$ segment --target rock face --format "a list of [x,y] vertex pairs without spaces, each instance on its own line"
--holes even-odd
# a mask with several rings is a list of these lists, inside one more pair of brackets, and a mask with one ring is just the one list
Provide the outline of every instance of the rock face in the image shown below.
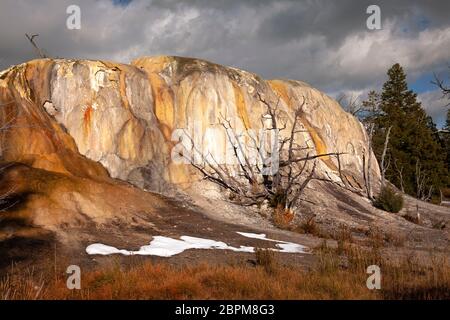
[[[0,73],[0,123],[9,129],[1,131],[2,160],[9,162],[19,162],[34,168],[84,179],[107,182],[110,177],[126,181],[143,188],[164,192],[169,186],[180,189],[190,189],[197,173],[190,165],[174,161],[174,152],[178,143],[180,130],[197,142],[205,154],[212,151],[226,151],[228,139],[225,131],[220,130],[219,117],[231,119],[233,127],[239,131],[247,129],[261,130],[261,118],[267,110],[256,95],[259,94],[280,105],[288,122],[292,122],[294,109],[299,100],[305,99],[306,103],[301,118],[304,133],[298,138],[316,154],[341,152],[340,165],[335,157],[321,157],[315,172],[338,182],[342,179],[356,189],[363,186],[363,156],[372,160],[372,181],[378,183],[380,174],[374,154],[369,154],[368,137],[361,123],[341,108],[337,102],[303,82],[287,80],[264,80],[254,74],[196,59],[163,56],[138,58],[129,65],[100,61],[42,59],[15,66]],[[343,175],[337,173],[339,164]]]

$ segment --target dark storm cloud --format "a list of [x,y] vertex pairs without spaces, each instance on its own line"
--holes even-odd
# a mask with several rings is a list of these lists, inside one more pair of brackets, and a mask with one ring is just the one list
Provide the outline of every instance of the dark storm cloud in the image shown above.
[[[0,69],[36,57],[24,33],[39,33],[38,43],[52,56],[107,59],[127,62],[139,56],[164,54],[198,57],[256,72],[267,78],[290,78],[304,80],[331,94],[343,92],[362,93],[383,83],[387,67],[399,61],[405,68],[411,81],[426,73],[442,70],[450,61],[450,20],[448,16],[450,1],[382,1],[268,0],[192,0],[188,1],[162,0],[146,1],[142,0],[124,1],[96,0],[24,1],[2,0],[0,4]],[[371,3],[381,6],[383,30],[370,32],[366,27],[366,9]],[[82,30],[67,30],[66,25],[66,7],[71,4],[79,5],[82,13]]]

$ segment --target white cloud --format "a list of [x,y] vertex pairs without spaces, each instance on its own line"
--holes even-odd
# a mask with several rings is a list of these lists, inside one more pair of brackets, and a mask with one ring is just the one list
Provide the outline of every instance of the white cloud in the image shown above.
[[379,31],[364,31],[347,36],[341,46],[335,52],[331,49],[325,65],[331,68],[335,68],[336,73],[331,78],[344,84],[351,79],[362,87],[379,83],[385,75],[388,68],[398,61],[406,70],[410,80],[425,71],[429,72],[435,68],[445,66],[446,60],[450,60],[450,27],[422,31],[414,35],[405,36],[400,30],[402,25],[394,21],[389,21],[384,24],[384,29]]
[[448,109],[448,105],[450,102],[447,98],[443,97],[442,93],[439,89],[434,91],[429,91],[418,95],[418,99],[422,102],[422,106],[430,116],[432,116],[435,123],[437,124],[438,128],[444,126],[446,113]]

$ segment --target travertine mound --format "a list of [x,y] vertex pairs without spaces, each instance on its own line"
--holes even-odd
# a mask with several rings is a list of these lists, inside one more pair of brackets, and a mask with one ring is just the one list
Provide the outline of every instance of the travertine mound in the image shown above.
[[[321,157],[316,172],[339,183],[342,179],[354,188],[363,188],[363,156],[369,157],[368,137],[361,123],[354,117],[343,110],[336,101],[303,82],[288,80],[264,80],[255,74],[197,59],[164,56],[139,58],[129,65],[100,61],[50,59],[35,60],[13,67],[0,73],[0,124],[9,128],[1,131],[1,148],[3,161],[21,163],[33,168],[100,183],[112,183],[110,178],[118,178],[143,188],[163,192],[171,188],[195,191],[190,188],[198,175],[191,165],[174,162],[171,157],[178,138],[173,132],[181,130],[198,141],[202,150],[226,150],[227,134],[217,129],[212,136],[207,130],[220,127],[219,116],[226,116],[236,130],[261,129],[261,116],[267,111],[257,97],[257,93],[272,101],[277,101],[288,121],[292,121],[294,108],[301,99],[306,99],[301,124],[305,132],[297,139],[303,139],[300,143],[311,147],[310,153],[322,154],[336,152],[346,153],[339,159],[343,175],[339,176],[337,159],[333,157]],[[376,185],[379,180],[379,170],[375,157],[370,153],[372,164],[372,180]]]
[[[176,129],[184,129],[192,136],[199,134],[203,137],[207,128],[218,126],[220,114],[233,120],[235,129],[258,129],[261,125],[261,116],[266,109],[254,94],[258,92],[269,98],[281,97],[280,107],[288,112],[299,98],[306,98],[308,103],[301,121],[307,132],[304,138],[306,144],[312,144],[317,153],[344,152],[341,165],[349,177],[360,182],[362,177],[362,153],[368,153],[367,135],[360,122],[341,108],[337,102],[303,82],[278,80],[266,81],[254,74],[200,60],[176,57],[148,57],[135,60],[131,65],[126,65],[101,61],[71,60],[37,60],[11,68],[1,73],[1,104],[12,102],[2,107],[2,124],[12,119],[14,126],[2,135],[3,154],[6,160],[25,162],[37,168],[78,175],[101,176],[103,166],[113,178],[138,182],[159,180],[176,183],[191,180],[184,165],[177,165],[171,162],[171,148],[176,144],[171,133]],[[319,170],[331,176],[336,174],[337,160],[323,156]],[[204,148],[224,148],[228,137],[223,133],[213,137],[213,141],[203,139]],[[85,167],[78,154],[103,165],[91,165]],[[374,164],[374,175],[378,177],[378,166]]]

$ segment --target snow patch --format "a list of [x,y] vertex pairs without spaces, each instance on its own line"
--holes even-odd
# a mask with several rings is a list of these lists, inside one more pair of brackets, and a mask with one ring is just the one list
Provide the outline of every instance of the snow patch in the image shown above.
[[298,244],[279,240],[271,239],[266,237],[266,234],[257,234],[253,233],[237,232],[239,234],[245,237],[251,238],[268,241],[275,242],[277,247],[281,248],[281,250],[273,250],[276,251],[290,253],[308,253],[307,251],[308,247]]
[[[207,239],[188,236],[181,236],[179,240],[163,236],[154,236],[149,245],[143,246],[137,251],[131,251],[117,248],[99,243],[91,244],[86,248],[86,252],[90,255],[108,255],[112,254],[133,255],[148,255],[164,257],[170,257],[178,254],[190,249],[206,249],[229,250],[237,252],[244,252],[251,253],[255,251],[255,247],[247,246],[233,247],[221,241],[218,241]],[[281,249],[270,249],[274,251],[289,253],[306,253],[306,247],[298,244],[266,238],[266,234],[257,234],[236,232],[245,237],[275,242],[277,242],[276,246]]]
[[126,250],[120,250],[114,247],[98,243],[96,244],[90,245],[86,248],[86,252],[89,254],[97,254],[102,255],[117,254],[130,255],[130,252]]
[[244,232],[236,232],[239,234],[245,237],[250,238],[258,239],[263,240],[271,240],[273,239],[268,239],[265,234],[246,233]]

